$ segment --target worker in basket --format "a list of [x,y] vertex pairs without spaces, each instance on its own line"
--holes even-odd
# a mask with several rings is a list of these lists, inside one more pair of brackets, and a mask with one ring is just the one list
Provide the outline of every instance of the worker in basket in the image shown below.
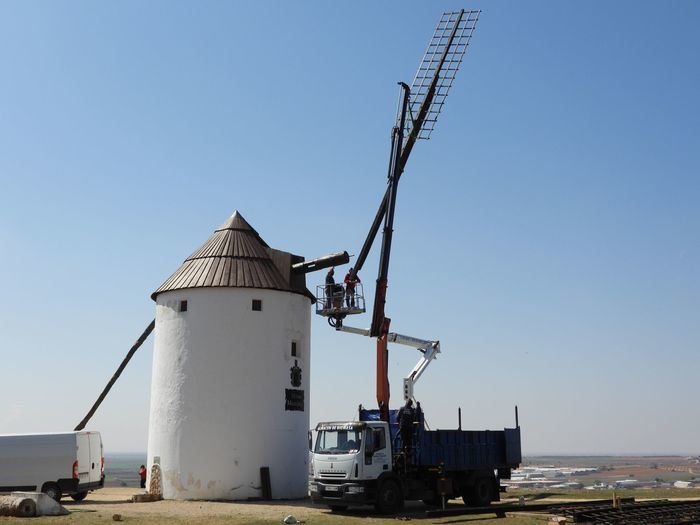
[[328,309],[332,308],[337,309],[342,307],[342,304],[344,292],[342,284],[336,284],[334,276],[334,267],[331,267],[326,275],[325,282],[325,308]]
[[336,284],[334,277],[334,267],[331,267],[328,271],[325,278],[325,308],[327,309],[331,308],[333,296]]
[[357,283],[361,283],[360,278],[353,272],[353,268],[351,267],[346,275],[344,279],[345,287],[345,297],[346,307],[355,307],[355,288]]

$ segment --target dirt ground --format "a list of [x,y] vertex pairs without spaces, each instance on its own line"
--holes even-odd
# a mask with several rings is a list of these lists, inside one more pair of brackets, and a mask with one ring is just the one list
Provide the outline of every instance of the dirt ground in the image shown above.
[[286,515],[293,514],[299,519],[306,519],[326,512],[325,507],[314,506],[308,501],[303,500],[270,503],[250,502],[183,501],[162,501],[146,503],[133,503],[129,501],[132,495],[145,492],[132,488],[106,488],[90,494],[83,502],[74,502],[68,498],[62,500],[62,504],[71,511],[84,511],[88,510],[111,515],[117,513],[132,516],[142,516],[159,515],[189,519],[210,516],[236,517],[263,520],[273,520],[279,523]]
[[[138,489],[109,487],[90,494],[83,502],[76,502],[67,497],[61,502],[72,513],[66,516],[37,518],[30,520],[15,518],[0,518],[0,524],[15,522],[19,523],[80,525],[91,523],[115,523],[112,516],[119,514],[123,523],[158,525],[172,524],[243,525],[257,525],[280,524],[285,517],[291,514],[301,521],[310,525],[357,524],[369,522],[373,525],[394,524],[398,521],[418,521],[426,525],[430,524],[465,523],[472,525],[483,523],[493,523],[494,515],[484,516],[483,520],[475,516],[428,519],[423,518],[425,507],[422,503],[408,503],[403,513],[399,516],[387,518],[375,515],[372,509],[352,509],[341,514],[333,514],[325,507],[312,504],[309,500],[270,502],[163,501],[147,503],[133,503],[129,501],[132,495],[140,493]],[[500,525],[526,525],[546,522],[545,517],[516,517],[497,520]],[[455,500],[450,506],[463,506]]]
[[[456,524],[541,525],[547,522],[547,514],[519,514],[497,519],[494,514],[479,516],[472,515],[437,518],[425,518],[426,507],[421,503],[409,502],[399,516],[385,517],[379,516],[369,507],[350,510],[341,514],[331,513],[326,507],[313,504],[308,500],[269,502],[162,501],[149,503],[130,503],[131,495],[144,492],[134,488],[108,487],[90,494],[83,502],[74,502],[68,497],[61,502],[72,514],[65,516],[36,518],[28,521],[20,518],[0,518],[0,525],[12,523],[30,523],[38,525],[80,525],[98,523],[106,524],[115,523],[112,516],[119,515],[122,523],[157,525],[175,524],[232,525],[262,525],[281,524],[286,515],[294,515],[299,521],[312,525],[358,525],[365,522],[374,525],[394,524],[398,521],[414,521],[425,525],[442,524]],[[611,498],[612,492],[601,491],[594,494],[589,491],[545,491],[525,490],[509,494],[507,498],[516,500],[521,496],[528,502],[554,502],[586,499]],[[639,499],[675,498],[700,498],[700,490],[694,491],[681,490],[641,491],[619,491],[618,495],[625,497],[633,496]],[[453,500],[447,504],[452,508],[464,508],[460,500]]]

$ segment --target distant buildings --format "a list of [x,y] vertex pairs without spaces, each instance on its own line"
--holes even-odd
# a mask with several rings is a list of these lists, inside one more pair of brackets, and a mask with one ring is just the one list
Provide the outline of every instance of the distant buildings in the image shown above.
[[[511,489],[521,488],[540,489],[574,489],[597,490],[632,489],[667,488],[678,488],[685,489],[700,488],[700,478],[696,477],[689,480],[676,481],[670,480],[665,481],[660,478],[652,479],[630,477],[619,479],[623,476],[615,476],[610,468],[602,467],[580,467],[528,466],[513,471],[511,480],[502,480],[502,484]],[[600,472],[593,484],[584,485],[581,478],[592,475]],[[636,476],[628,473],[627,476]]]
[[677,481],[672,485],[676,488],[687,489],[697,488],[700,488],[700,480],[697,480],[693,479],[695,480],[683,481]]
[[567,467],[540,466],[536,467],[523,467],[513,471],[512,475],[510,480],[501,480],[505,486],[513,488],[544,488],[548,487],[553,488],[579,489],[583,488],[583,484],[577,481],[570,480],[570,478],[592,474],[599,471],[599,468],[587,467]]
[[559,489],[581,489],[583,488],[583,484],[579,482],[573,481],[571,482],[567,482],[551,485],[550,488]]

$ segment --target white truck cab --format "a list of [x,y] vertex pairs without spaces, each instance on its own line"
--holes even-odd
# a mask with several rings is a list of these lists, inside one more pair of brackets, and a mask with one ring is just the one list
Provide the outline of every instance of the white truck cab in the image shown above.
[[352,421],[320,423],[316,426],[317,435],[312,454],[312,474],[309,485],[312,500],[325,502],[332,510],[343,510],[351,504],[377,503],[377,485],[386,485],[392,494],[381,495],[386,499],[393,500],[399,496],[398,480],[389,484],[377,482],[393,478],[392,454],[391,441],[388,423],[380,421]]

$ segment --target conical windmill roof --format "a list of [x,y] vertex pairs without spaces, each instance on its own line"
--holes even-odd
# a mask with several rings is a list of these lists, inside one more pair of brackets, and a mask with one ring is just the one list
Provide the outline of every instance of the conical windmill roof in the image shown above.
[[239,212],[235,211],[233,215],[223,223],[203,245],[185,260],[182,265],[150,296],[154,299],[160,293],[172,290],[208,287],[235,287],[268,289],[286,291],[308,295],[308,291],[293,288],[287,278],[285,278],[270,256],[270,248],[257,232],[242,216]]

